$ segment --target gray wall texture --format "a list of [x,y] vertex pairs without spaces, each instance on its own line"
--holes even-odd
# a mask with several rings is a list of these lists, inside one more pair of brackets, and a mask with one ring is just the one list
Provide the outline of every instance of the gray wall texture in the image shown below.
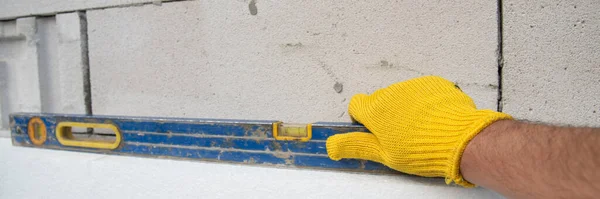
[[556,124],[582,126],[600,126],[600,1],[577,1],[561,2],[553,1],[517,1],[509,0],[503,2],[503,30],[504,57],[502,97],[503,111],[512,114],[517,118]]

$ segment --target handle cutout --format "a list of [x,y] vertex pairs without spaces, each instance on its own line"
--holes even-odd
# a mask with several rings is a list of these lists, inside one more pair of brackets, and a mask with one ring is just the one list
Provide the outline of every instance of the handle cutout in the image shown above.
[[90,123],[70,122],[59,122],[56,128],[56,136],[61,145],[78,147],[102,149],[116,149],[120,145],[121,139],[121,133],[115,125],[111,124]]

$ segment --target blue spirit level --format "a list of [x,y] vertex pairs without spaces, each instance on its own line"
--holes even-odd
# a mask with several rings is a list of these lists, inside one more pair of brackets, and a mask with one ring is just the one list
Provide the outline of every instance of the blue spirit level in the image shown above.
[[313,168],[369,172],[394,172],[380,163],[358,160],[349,160],[333,161],[328,158],[326,149],[325,140],[335,134],[357,131],[369,132],[364,126],[350,123],[329,123],[321,122],[309,124],[289,124],[278,121],[260,120],[233,120],[144,117],[65,115],[29,113],[10,114],[10,126],[13,145],[41,148],[85,152],[165,158],[169,158],[251,164],[279,167]]

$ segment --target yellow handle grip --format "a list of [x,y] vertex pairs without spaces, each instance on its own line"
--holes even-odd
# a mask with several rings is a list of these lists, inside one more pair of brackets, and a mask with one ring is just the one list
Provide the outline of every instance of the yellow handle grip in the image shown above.
[[[56,127],[56,136],[59,142],[60,143],[65,146],[69,146],[89,148],[104,149],[116,149],[120,144],[122,135],[116,126],[112,124],[89,123],[71,122],[60,122]],[[72,127],[91,128],[99,128],[108,129],[112,130],[115,134],[115,140],[113,141],[86,139],[85,140],[76,138],[73,135],[72,130],[71,132]]]

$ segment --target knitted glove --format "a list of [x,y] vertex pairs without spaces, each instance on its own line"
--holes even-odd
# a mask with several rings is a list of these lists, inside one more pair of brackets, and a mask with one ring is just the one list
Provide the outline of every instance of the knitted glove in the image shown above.
[[364,159],[381,163],[393,169],[406,173],[428,177],[445,177],[447,185],[452,182],[467,187],[475,186],[462,178],[459,167],[462,154],[469,141],[477,135],[483,129],[495,121],[505,119],[513,119],[510,115],[490,110],[478,110],[471,98],[464,93],[453,83],[440,77],[432,76],[427,76],[394,84],[386,88],[378,90],[371,95],[359,94],[354,96],[349,103],[349,113],[354,119],[367,127],[373,133],[355,132],[335,135],[328,138],[326,144],[328,155],[332,160],[339,160],[345,158]]

